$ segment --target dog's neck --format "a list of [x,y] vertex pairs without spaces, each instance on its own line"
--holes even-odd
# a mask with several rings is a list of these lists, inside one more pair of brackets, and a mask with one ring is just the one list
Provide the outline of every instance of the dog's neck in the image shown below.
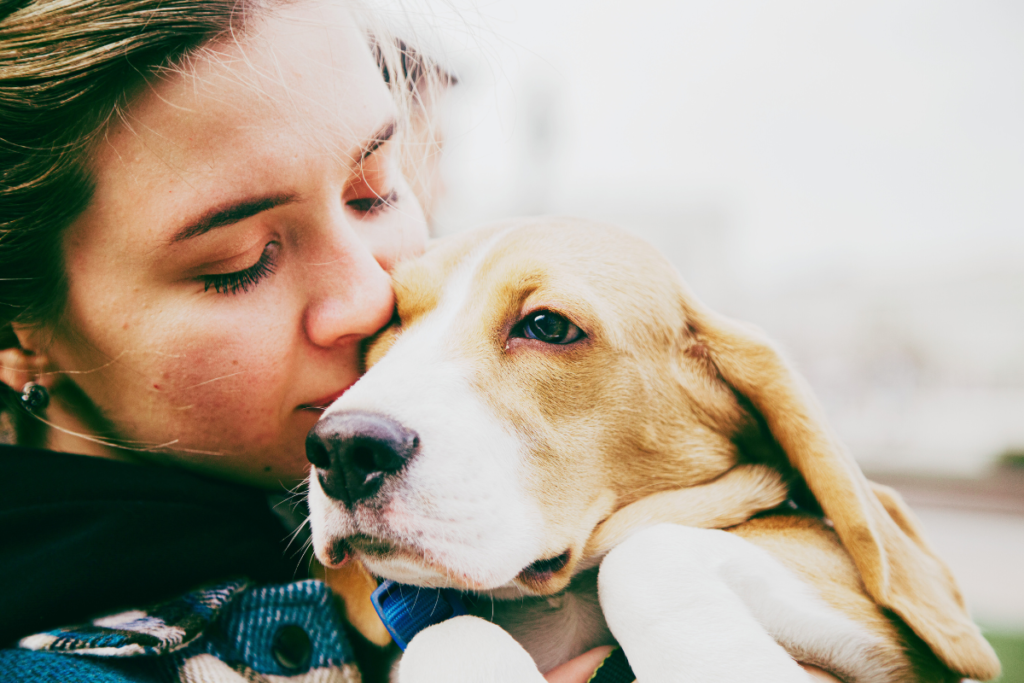
[[598,601],[597,582],[598,569],[594,568],[576,575],[566,589],[552,596],[540,597],[519,597],[515,599],[498,599],[485,595],[475,596],[467,605],[470,613],[499,625],[514,637],[534,659],[540,671],[545,672],[566,661],[595,647],[615,642],[607,626]]

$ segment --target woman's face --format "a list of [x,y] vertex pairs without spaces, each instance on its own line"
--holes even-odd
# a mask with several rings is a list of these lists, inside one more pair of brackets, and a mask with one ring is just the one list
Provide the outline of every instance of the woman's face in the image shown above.
[[97,188],[91,205],[66,233],[65,248],[69,290],[67,315],[47,352],[52,363],[80,388],[118,438],[193,468],[264,486],[295,483],[308,472],[303,440],[324,407],[356,381],[360,373],[360,342],[390,321],[393,303],[388,271],[397,260],[420,253],[426,242],[425,218],[398,169],[396,141],[402,134],[395,107],[363,36],[343,9],[306,3],[276,12],[250,27],[244,38],[211,45],[181,73],[170,75],[140,95],[96,151],[91,167]]

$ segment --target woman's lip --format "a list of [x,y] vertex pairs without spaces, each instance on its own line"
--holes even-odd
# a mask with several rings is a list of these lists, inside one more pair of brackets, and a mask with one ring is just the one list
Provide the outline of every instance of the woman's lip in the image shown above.
[[342,396],[352,385],[350,384],[343,389],[321,399],[300,405],[299,410],[318,410],[322,411],[327,409],[330,405]]

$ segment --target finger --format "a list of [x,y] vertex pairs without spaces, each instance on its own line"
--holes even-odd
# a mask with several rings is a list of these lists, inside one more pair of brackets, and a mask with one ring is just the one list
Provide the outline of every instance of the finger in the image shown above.
[[613,649],[611,646],[603,646],[591,650],[569,661],[562,664],[548,672],[544,677],[549,683],[586,683],[601,663]]

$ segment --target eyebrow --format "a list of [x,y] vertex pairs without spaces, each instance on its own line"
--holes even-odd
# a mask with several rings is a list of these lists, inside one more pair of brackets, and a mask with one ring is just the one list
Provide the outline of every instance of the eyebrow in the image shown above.
[[362,147],[358,159],[361,162],[371,155],[380,147],[394,136],[397,128],[397,121],[391,120],[375,132],[371,137],[369,143]]
[[[232,224],[279,206],[296,202],[300,198],[295,194],[277,194],[247,199],[210,210],[175,233],[170,243],[181,242],[204,234],[216,228]],[[393,137],[397,128],[397,121],[390,120],[371,135],[367,142],[360,147],[358,154],[358,163],[362,163],[385,143]]]
[[170,241],[175,243],[202,235],[216,228],[235,223],[281,205],[292,203],[298,200],[298,194],[278,194],[246,199],[229,205],[212,209],[177,232]]

